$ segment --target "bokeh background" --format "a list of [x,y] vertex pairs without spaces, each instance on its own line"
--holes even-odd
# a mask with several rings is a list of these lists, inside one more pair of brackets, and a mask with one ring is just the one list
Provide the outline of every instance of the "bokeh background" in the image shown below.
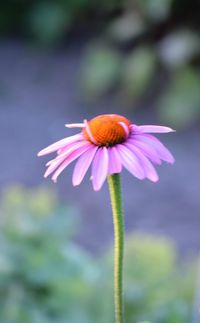
[[178,132],[168,135],[162,135],[162,139],[176,157],[176,163],[173,167],[166,165],[159,167],[160,182],[156,185],[145,181],[140,183],[124,170],[122,180],[126,230],[125,273],[125,297],[126,323],[132,323],[147,320],[153,323],[200,323],[200,286],[199,268],[200,226],[199,173],[200,157],[199,143],[200,132],[200,1],[181,0],[101,0],[9,0],[0,2],[0,135],[1,157],[0,188],[0,323],[107,323],[114,322],[112,294],[113,228],[107,185],[98,193],[93,192],[91,185],[87,179],[78,189],[71,186],[72,165],[63,173],[56,185],[43,178],[44,166],[49,157],[40,159],[35,156],[41,148],[75,132],[64,127],[64,123],[79,122],[102,113],[117,113],[125,115],[138,124],[164,124],[175,128]]

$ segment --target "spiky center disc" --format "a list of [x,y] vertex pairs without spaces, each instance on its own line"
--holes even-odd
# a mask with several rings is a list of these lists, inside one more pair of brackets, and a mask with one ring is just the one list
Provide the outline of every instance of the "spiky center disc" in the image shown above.
[[83,132],[87,140],[100,146],[113,146],[113,145],[122,143],[126,140],[130,133],[130,124],[131,124],[129,120],[122,116],[113,114],[108,114],[106,115],[101,115],[94,118],[89,121],[86,128],[84,128]]

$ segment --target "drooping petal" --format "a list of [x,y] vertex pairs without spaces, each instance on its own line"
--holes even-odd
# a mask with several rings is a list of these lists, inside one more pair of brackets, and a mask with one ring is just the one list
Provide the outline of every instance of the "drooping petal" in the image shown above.
[[139,126],[137,125],[133,125],[132,129],[139,130],[139,132],[146,133],[164,133],[175,132],[175,130],[171,129],[173,128],[163,126],[151,125],[143,125]]
[[72,180],[73,185],[75,186],[79,185],[82,181],[91,163],[98,148],[97,146],[91,145],[91,146],[86,152],[81,155],[76,164],[74,170]]
[[131,143],[127,143],[126,145],[137,157],[140,161],[144,170],[146,177],[153,182],[157,182],[159,179],[158,175],[155,169],[151,163],[145,155],[141,152],[139,148],[138,148],[132,144]]
[[160,140],[159,140],[155,137],[151,135],[147,134],[142,134],[144,135],[136,135],[134,138],[137,140],[144,142],[156,150],[160,158],[161,159],[169,163],[173,164],[174,162],[175,161],[173,156],[169,150],[162,144]]
[[75,142],[74,142],[64,145],[59,149],[57,151],[57,155],[58,159],[60,155],[60,158],[64,152],[65,152],[72,147],[77,144],[83,143],[85,141],[83,140]]
[[108,168],[108,173],[109,175],[117,173],[120,173],[122,169],[122,165],[121,163],[120,156],[116,148],[115,147],[112,147],[108,148],[109,163]]
[[53,159],[48,161],[45,166],[47,167],[51,165],[55,160],[55,158]]
[[139,139],[135,137],[137,136],[135,136],[131,138],[126,142],[129,142],[140,149],[145,155],[148,158],[155,164],[159,165],[161,164],[161,160],[159,156],[159,155],[155,149],[145,142],[141,140],[137,140]]
[[56,182],[58,177],[63,170],[72,162],[85,152],[92,146],[89,144],[87,145],[82,147],[78,149],[69,155],[59,167],[55,172],[52,177],[52,179],[55,183]]
[[46,178],[55,171],[55,170],[65,159],[65,157],[61,158],[63,159],[56,160],[56,159],[50,161],[49,164],[47,163],[48,168],[47,169],[44,175],[44,178]]
[[67,144],[69,144],[73,142],[79,141],[84,139],[82,134],[80,133],[75,135],[74,135],[60,140],[49,146],[45,148],[38,153],[38,156],[42,156],[53,152],[59,149]]
[[49,176],[66,158],[72,153],[82,147],[87,146],[88,146],[88,142],[86,141],[83,141],[79,142],[75,142],[68,145],[67,146],[62,154],[60,154],[54,159],[48,162],[46,165],[49,166],[44,175],[45,178]]
[[61,152],[60,152],[56,158],[56,159],[60,159],[61,158],[66,157],[72,153],[74,151],[84,146],[87,146],[89,144],[88,141],[84,140],[70,144],[63,148]]
[[171,152],[167,149],[167,148],[159,139],[154,136],[149,134],[145,134],[145,137],[150,139],[151,140],[155,143],[155,147],[161,156],[163,160],[167,161],[169,163],[173,164],[175,161],[175,159]]
[[86,142],[87,142],[87,141],[83,139],[84,140],[78,141],[77,141],[64,145],[58,150],[57,151],[57,155],[58,155],[57,157],[61,156],[59,157],[61,157],[63,153],[64,153],[72,147],[74,147],[74,145],[79,145],[80,143],[80,145]]
[[108,173],[108,151],[106,147],[103,147],[98,149],[94,158],[92,166],[92,181],[94,190],[97,191],[101,188],[105,180]]
[[120,156],[121,162],[126,169],[136,177],[139,179],[144,179],[145,177],[144,171],[143,170],[138,159],[133,152],[132,152],[124,145],[120,144],[118,145],[117,146],[117,151],[118,151]]

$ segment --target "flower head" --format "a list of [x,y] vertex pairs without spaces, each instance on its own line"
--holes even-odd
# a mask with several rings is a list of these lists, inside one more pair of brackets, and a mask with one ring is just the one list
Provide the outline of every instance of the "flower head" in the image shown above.
[[67,124],[66,127],[71,128],[82,128],[81,132],[75,135],[63,139],[38,152],[38,156],[42,156],[57,151],[57,156],[46,164],[47,168],[44,178],[52,174],[52,179],[55,183],[59,175],[70,163],[77,159],[72,178],[73,185],[76,186],[80,184],[91,164],[92,165],[91,178],[94,190],[97,191],[101,188],[107,176],[121,172],[123,166],[136,177],[141,180],[146,178],[153,182],[157,182],[159,178],[153,164],[158,165],[163,161],[173,164],[174,158],[167,148],[154,136],[149,133],[166,133],[175,131],[168,127],[149,125],[138,126],[132,123],[126,118],[122,116],[114,114],[107,114],[97,116],[89,121],[85,120],[83,123],[71,124]]

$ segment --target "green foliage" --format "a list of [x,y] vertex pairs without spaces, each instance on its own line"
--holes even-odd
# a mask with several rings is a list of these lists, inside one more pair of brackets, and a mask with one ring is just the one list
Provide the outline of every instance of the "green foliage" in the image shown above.
[[182,128],[192,124],[200,117],[200,93],[199,88],[200,80],[200,76],[197,71],[191,68],[187,68],[179,71],[174,74],[172,81],[164,94],[161,98],[159,106],[160,108],[159,112],[160,116],[163,121],[168,123],[172,126]]
[[86,59],[83,65],[82,82],[82,87],[84,91],[86,96],[92,98],[97,98],[103,94],[107,93],[108,90],[112,88],[119,76],[120,70],[120,61],[121,63],[120,57],[117,52],[105,47],[100,45],[93,46],[89,49],[86,55]]
[[0,212],[1,223],[0,248],[0,321],[5,323],[40,322],[89,322],[93,322],[93,312],[87,313],[84,308],[88,308],[93,301],[93,294],[95,291],[96,282],[99,275],[99,270],[89,254],[75,245],[71,239],[74,229],[76,212],[73,208],[65,207],[59,205],[52,193],[46,190],[30,191],[21,188],[15,187],[6,192],[3,199]]
[[136,37],[143,33],[145,30],[145,23],[144,21],[137,12],[125,12],[124,14],[119,17],[116,18],[112,21],[111,21],[109,26],[108,27],[107,33],[110,39],[115,42],[123,45],[131,41]]
[[[137,320],[148,319],[154,323],[167,322],[185,323],[190,321],[191,313],[191,309],[188,305],[193,303],[193,293],[195,281],[194,274],[191,267],[191,275],[194,281],[190,281],[190,285],[184,280],[188,273],[183,269],[180,274],[180,269],[177,265],[176,252],[175,247],[168,240],[161,238],[155,238],[148,236],[139,235],[137,236],[129,237],[126,242],[125,255],[125,273],[126,309],[128,316],[134,320],[136,315]],[[187,290],[187,297],[184,291],[185,287]]]
[[[80,20],[87,16],[91,12],[97,12],[98,4],[97,0],[29,0],[31,1],[21,0],[18,1],[10,0],[0,2],[0,34],[8,34],[11,32],[15,33],[16,32],[33,37],[38,43],[45,45],[56,45],[72,28],[78,24]],[[101,3],[101,9],[106,12],[112,10],[116,5],[114,0],[108,2],[104,0]]]
[[[125,310],[128,323],[137,322],[143,322],[146,318],[155,323],[186,323],[191,321],[192,313],[192,307],[195,285],[195,278],[196,262],[190,263],[189,267],[184,264],[181,270],[177,263],[177,255],[175,247],[169,240],[162,238],[155,238],[148,235],[139,234],[137,235],[131,235],[126,239],[125,248],[124,280],[125,294]],[[190,278],[188,281],[188,274]]]
[[[44,189],[32,190],[15,186],[7,190],[3,195],[0,206],[0,312],[0,323],[51,323],[55,322],[62,323],[68,322],[73,323],[98,323],[113,322],[113,291],[112,280],[113,252],[108,253],[100,259],[91,255],[74,242],[73,238],[77,225],[75,208],[61,205],[51,191]],[[187,323],[191,321],[191,315],[194,292],[196,262],[182,263],[181,268],[177,265],[177,255],[173,244],[164,238],[155,238],[145,235],[131,235],[126,239],[125,248],[125,271],[124,275],[126,323],[140,322],[147,323],[146,319],[154,323]]]
[[[79,42],[83,34],[88,35],[85,53],[83,57],[80,78],[80,85],[83,96],[89,100],[98,100],[112,92],[115,100],[120,98],[124,106],[133,106],[134,101],[141,102],[140,107],[148,99],[150,94],[159,110],[158,115],[162,121],[167,122],[176,128],[188,128],[200,119],[198,90],[200,62],[199,58],[200,52],[200,44],[199,29],[200,13],[198,1],[193,1],[191,6],[190,1],[172,0],[142,0],[128,1],[104,0],[100,2],[96,0],[18,0],[0,1],[0,35],[13,35],[20,34],[37,44],[47,47],[56,47],[63,43],[67,44],[66,39]],[[76,39],[67,36],[74,35],[80,35]],[[192,75],[185,77],[189,70]],[[166,80],[158,85],[158,80]],[[184,81],[180,81],[182,74]]]
[[154,51],[149,48],[142,48],[142,47],[133,52],[129,56],[125,61],[124,64],[122,82],[123,91],[126,96],[133,99],[138,97],[144,94],[153,78],[155,71],[156,63],[156,59]]
[[193,32],[188,29],[182,29],[174,32],[164,37],[159,46],[159,51],[160,57],[163,62],[167,67],[172,68],[178,68],[183,67],[187,64],[196,56],[200,53],[200,40],[199,35]]
[[90,98],[96,98],[101,96],[114,88],[117,84],[121,83],[121,91],[123,95],[130,100],[140,97],[147,89],[155,72],[156,64],[156,57],[154,51],[147,47],[137,49],[137,50],[132,53],[125,59],[120,56],[116,51],[99,43],[96,47],[92,46],[86,54],[86,58],[83,63],[82,82],[82,87],[86,96]]
[[154,22],[156,21],[157,22],[161,21],[165,19],[169,16],[172,2],[172,0],[161,0],[163,1],[157,0],[147,0],[149,1],[143,0],[136,0],[136,1],[142,12],[146,17],[146,19],[151,20]]
[[44,45],[50,45],[60,41],[64,36],[65,33],[70,26],[71,22],[71,17],[67,10],[64,11],[61,6],[57,3],[52,3],[38,2],[34,7],[30,14],[29,19],[30,31],[34,38],[39,42]]

